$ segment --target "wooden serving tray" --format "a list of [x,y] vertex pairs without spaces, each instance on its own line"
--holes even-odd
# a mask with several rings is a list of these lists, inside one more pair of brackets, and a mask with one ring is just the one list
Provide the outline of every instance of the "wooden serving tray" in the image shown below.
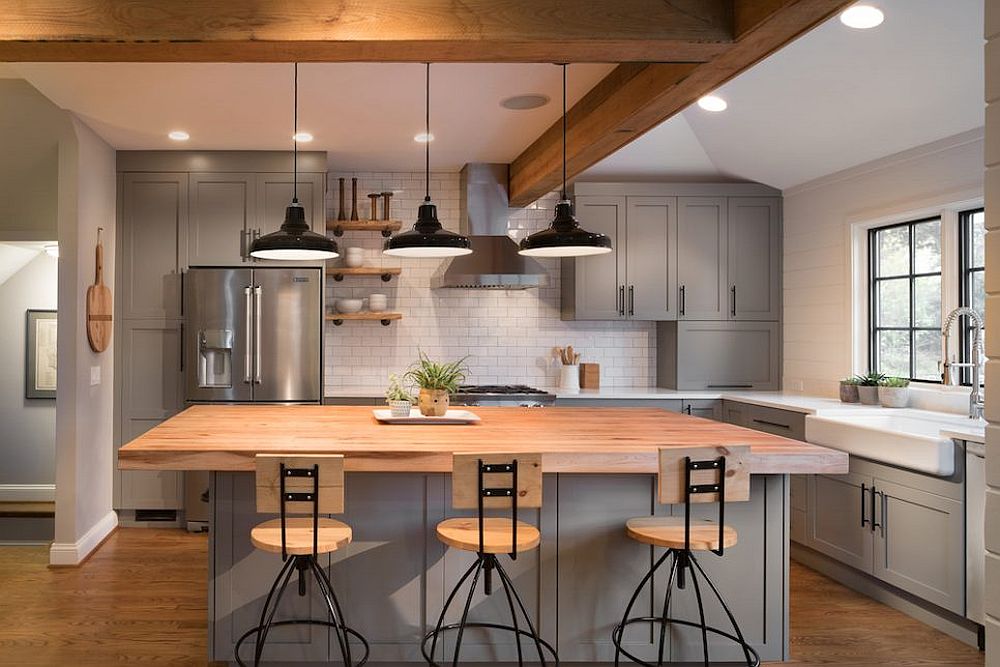
[[409,417],[393,417],[390,409],[376,409],[372,411],[375,417],[380,423],[406,425],[460,425],[475,424],[481,421],[480,417],[469,411],[465,410],[449,409],[444,416],[425,416],[421,414],[418,408],[412,408]]

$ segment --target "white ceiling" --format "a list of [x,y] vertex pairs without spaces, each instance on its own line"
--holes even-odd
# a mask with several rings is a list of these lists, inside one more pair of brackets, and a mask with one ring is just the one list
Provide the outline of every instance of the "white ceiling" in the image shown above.
[[0,242],[0,285],[4,284],[10,278],[42,253],[45,244],[32,242]]
[[[23,77],[57,104],[74,112],[116,149],[290,149],[292,130],[292,66],[288,64],[215,64],[33,63],[8,65],[7,69]],[[325,64],[299,65],[299,129],[313,133],[315,140],[299,147],[327,151],[332,168],[379,171],[404,171],[424,168],[423,145],[412,140],[424,128],[424,64]],[[560,68],[547,64],[438,64],[431,67],[431,93],[432,169],[456,170],[470,161],[509,162],[560,116]],[[570,105],[612,69],[611,65],[572,65],[569,72]],[[525,93],[545,93],[553,100],[537,110],[513,111],[500,107],[501,99]],[[165,136],[172,129],[185,129],[192,137],[181,145]]]
[[983,3],[979,0],[870,0],[886,12],[883,25],[868,31],[849,30],[834,18],[721,87],[717,92],[729,102],[728,110],[714,114],[693,106],[592,168],[583,176],[585,180],[674,176],[688,164],[694,173],[714,164],[715,171],[705,176],[759,181],[784,189],[837,171],[984,125]]
[[[884,9],[886,22],[871,31],[849,30],[834,18],[719,89],[730,109],[715,115],[692,106],[590,169],[582,179],[705,179],[752,180],[783,188],[983,125],[983,0],[868,0]],[[288,149],[291,130],[291,66],[282,64],[149,64],[19,63],[0,66],[0,76],[22,76],[62,107],[74,112],[118,149]],[[423,148],[412,139],[423,127],[423,66],[414,64],[300,64],[300,129],[312,132],[317,139],[303,148],[327,150],[332,168],[361,170],[417,170],[423,167]],[[432,169],[457,169],[467,161],[509,162],[559,116],[559,69],[551,65],[485,64],[441,64],[432,67]],[[571,104],[611,69],[611,65],[573,65],[569,77]],[[553,102],[535,111],[509,111],[498,106],[502,98],[525,93],[545,93]],[[193,138],[182,145],[164,136],[171,129],[186,129]]]

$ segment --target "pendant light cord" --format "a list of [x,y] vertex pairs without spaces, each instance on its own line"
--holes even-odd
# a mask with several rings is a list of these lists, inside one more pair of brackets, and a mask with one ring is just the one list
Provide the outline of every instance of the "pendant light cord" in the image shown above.
[[426,62],[425,89],[425,162],[425,202],[431,202],[429,191],[429,156],[430,134],[429,128],[430,106],[430,63]]
[[293,199],[293,203],[297,203],[297,145],[298,141],[297,136],[297,123],[298,113],[297,100],[298,78],[298,62],[294,63],[293,90],[293,96],[294,100],[293,109]]
[[566,186],[567,174],[566,160],[567,150],[567,92],[567,66],[564,62],[562,65],[562,125],[563,143],[562,150],[563,154],[562,167],[562,185],[561,200],[567,200]]

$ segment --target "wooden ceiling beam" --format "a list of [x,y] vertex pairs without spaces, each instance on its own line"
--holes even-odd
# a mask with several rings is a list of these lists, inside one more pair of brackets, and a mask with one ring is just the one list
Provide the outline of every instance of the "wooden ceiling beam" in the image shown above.
[[733,0],[461,0],[254,0],[201,0],[194,2],[151,0],[0,0],[0,61],[259,62],[321,61],[410,62],[552,62],[707,61],[722,52],[733,40]]
[[[570,109],[567,118],[567,175],[570,180],[688,106],[850,4],[852,0],[734,0],[733,8],[735,41],[714,58],[704,63],[621,64]],[[510,164],[510,202],[512,206],[525,206],[561,186],[562,153],[561,120],[551,126]]]

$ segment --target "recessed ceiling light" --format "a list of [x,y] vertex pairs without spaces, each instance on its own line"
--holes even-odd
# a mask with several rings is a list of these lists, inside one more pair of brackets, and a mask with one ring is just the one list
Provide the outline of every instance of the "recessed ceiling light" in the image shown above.
[[707,95],[698,99],[697,103],[699,107],[706,111],[715,112],[720,112],[726,110],[729,104],[721,97],[714,95]]
[[548,96],[541,94],[521,94],[523,95],[512,96],[501,101],[500,105],[504,108],[511,110],[530,110],[539,108],[549,103],[550,99]]
[[305,143],[313,141],[314,138],[312,134],[308,132],[301,131],[293,135],[293,140],[298,143]]
[[884,13],[879,9],[871,5],[859,4],[851,7],[843,11],[840,15],[840,19],[843,24],[854,29],[868,29],[873,28],[881,24],[884,19]]
[[185,141],[189,140],[190,136],[188,132],[181,130],[175,130],[168,133],[168,137],[172,140],[177,141]]
[[434,141],[434,135],[431,133],[420,133],[414,136],[414,141],[420,143],[426,143]]

